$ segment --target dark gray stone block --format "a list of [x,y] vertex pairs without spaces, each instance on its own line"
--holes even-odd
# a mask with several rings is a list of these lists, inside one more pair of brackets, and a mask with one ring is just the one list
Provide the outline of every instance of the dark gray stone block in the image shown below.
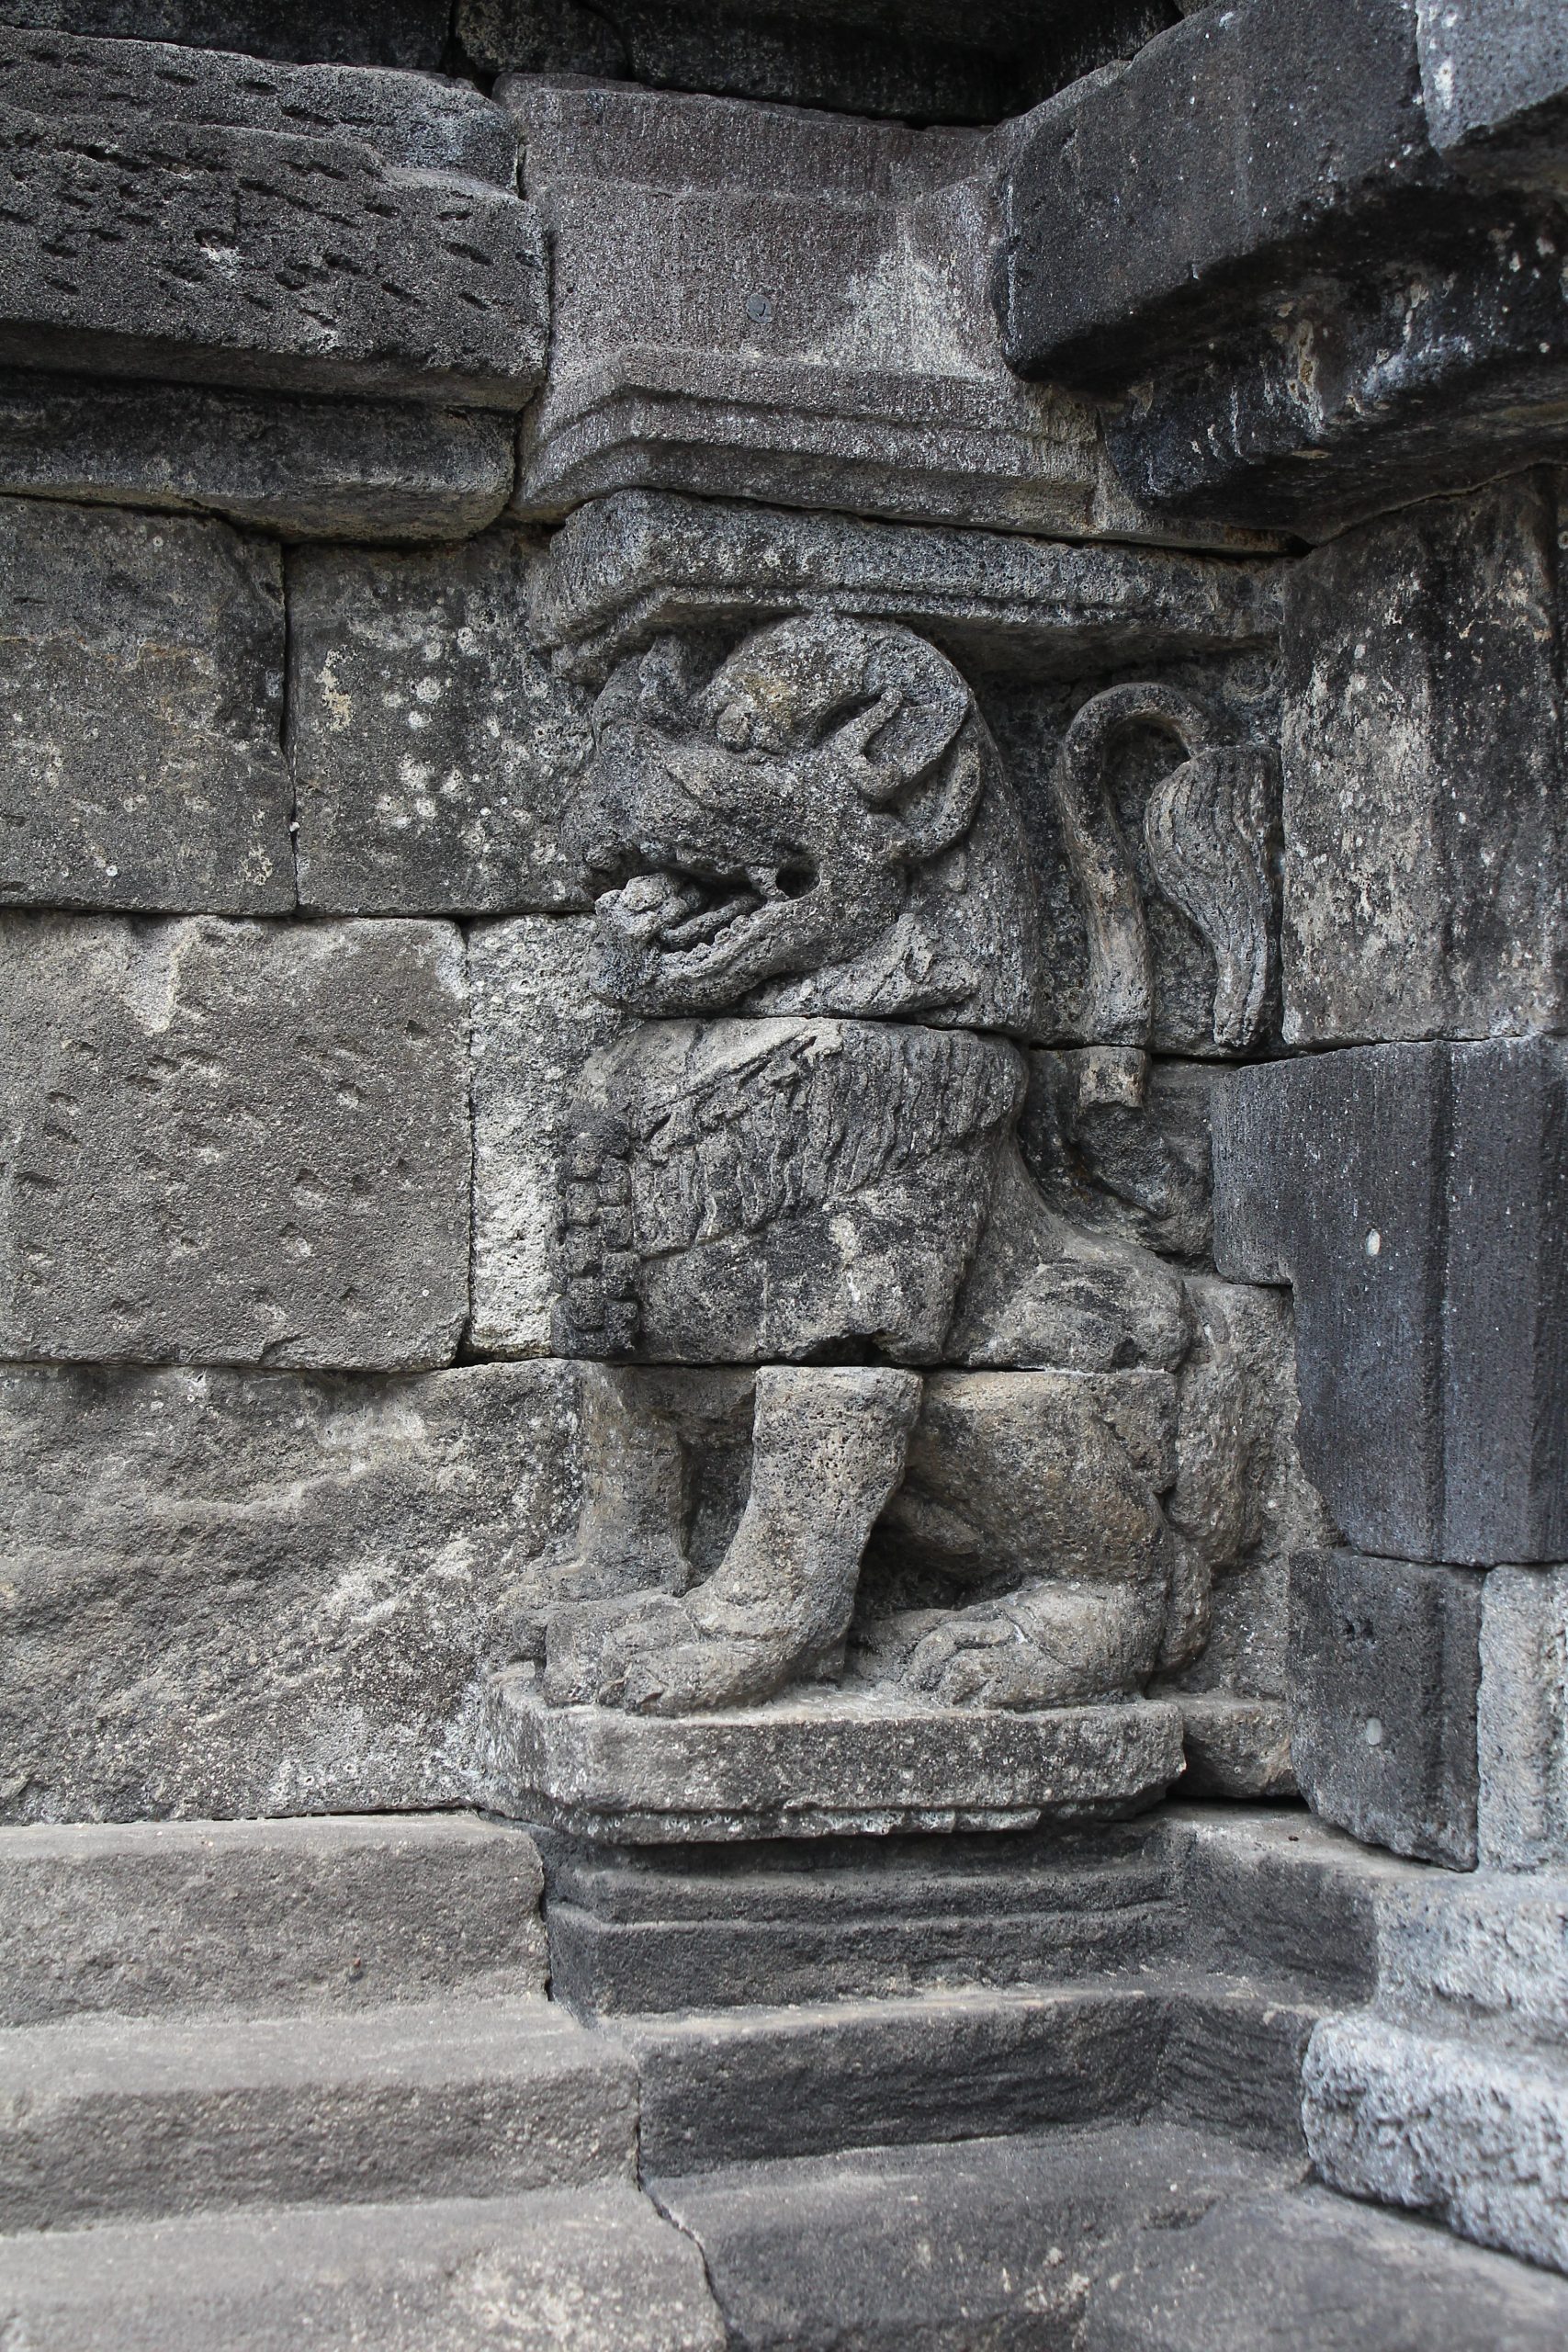
[[1568,748],[1562,684],[1563,609],[1559,581],[1560,477],[1542,470],[1494,483],[1468,497],[1426,502],[1344,536],[1290,569],[1283,634],[1282,805],[1285,842],[1281,950],[1286,1042],[1314,1046],[1437,1035],[1485,1037],[1562,1026],[1568,1005],[1568,840],[1563,830]]
[[329,66],[271,66],[207,52],[0,29],[0,136],[12,185],[9,265],[0,322],[0,356],[28,365],[324,391],[375,391],[510,409],[521,406],[544,372],[547,291],[539,221],[514,193],[515,147],[501,112],[467,87]]
[[0,645],[0,904],[257,914],[282,912],[294,905],[291,794],[281,742],[285,628],[282,571],[277,553],[216,523],[97,513],[71,504],[0,499],[0,588],[6,612]]
[[527,595],[539,548],[534,536],[504,528],[461,548],[418,554],[318,549],[301,551],[290,563],[290,755],[297,783],[300,901],[309,910],[376,913],[477,913],[588,906],[593,892],[562,839],[562,819],[590,746],[584,697],[557,675],[532,639]]
[[1568,162],[1568,26],[1554,0],[1469,0],[1461,6],[1428,0],[1417,9],[1417,38],[1425,106],[1433,143],[1447,160],[1478,182],[1535,182],[1561,194]]
[[82,503],[209,514],[294,538],[449,542],[493,522],[512,491],[514,434],[507,419],[484,413],[402,404],[268,397],[188,386],[104,381],[19,371],[0,374],[0,492]]
[[225,2016],[359,2008],[453,1992],[503,2000],[544,1993],[548,1962],[538,1908],[543,1884],[538,1851],[525,1834],[455,1813],[233,1823],[205,1822],[13,1827],[0,1834],[0,2021],[9,2028],[92,2014]]
[[447,1805],[472,1801],[467,1730],[480,1672],[507,1657],[527,1563],[570,1533],[578,1507],[576,1369],[551,1365],[469,1367],[412,1379],[352,1379],[222,1372],[9,1369],[0,1382],[0,1477],[8,1536],[0,1695],[6,1735],[0,1808],[21,1823],[168,1816],[226,1817]]
[[12,914],[0,918],[0,1092],[8,1140],[10,1204],[0,1240],[0,1349],[17,1358],[405,1369],[451,1361],[468,1310],[468,1140],[465,978],[460,939],[448,926],[389,922],[293,926]]
[[1564,1474],[1568,1379],[1560,1347],[1562,1239],[1568,1216],[1563,1127],[1568,1046],[1544,1039],[1376,1046],[1237,1071],[1221,1089],[1214,1114],[1216,1260],[1237,1278],[1294,1285],[1303,1459],[1341,1532],[1360,1549],[1385,1556],[1479,1564],[1561,1560],[1568,1550],[1568,1479]]
[[1292,1568],[1292,1755],[1299,1785],[1314,1811],[1369,1842],[1458,1870],[1475,1866],[1478,1782],[1476,1722],[1483,1577],[1473,1571],[1340,1553],[1300,1555]]
[[239,51],[253,57],[328,62],[352,65],[433,70],[441,63],[450,13],[447,0],[380,0],[370,9],[359,0],[6,0],[5,21],[13,26],[80,36],[178,44],[202,49]]

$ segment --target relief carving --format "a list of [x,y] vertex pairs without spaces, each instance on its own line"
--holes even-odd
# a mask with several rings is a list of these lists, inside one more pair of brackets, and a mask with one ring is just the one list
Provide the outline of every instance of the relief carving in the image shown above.
[[[1179,1275],[1134,1240],[1086,1231],[1046,1204],[1018,1148],[1029,1044],[1043,1037],[1048,942],[1017,797],[968,684],[946,655],[904,627],[807,616],[760,629],[723,659],[671,638],[622,662],[594,710],[594,753],[573,816],[578,854],[598,882],[594,990],[635,1019],[582,1072],[560,1216],[559,1353],[590,1361],[585,1507],[571,1555],[554,1560],[526,1643],[545,1658],[545,1700],[671,1715],[756,1702],[805,1680],[848,1675],[957,1704],[1035,1709],[1132,1693],[1202,1645],[1208,1567],[1160,1507],[1173,1478],[1177,1382],[1192,1324]],[[1084,707],[1064,743],[1055,786],[1090,932],[1096,1085],[1139,1092],[1152,988],[1143,905],[1101,775],[1108,739],[1129,721],[1166,726],[1187,755],[1150,799],[1146,838],[1158,883],[1214,949],[1216,1039],[1241,1045],[1257,1025],[1270,974],[1266,781],[1257,754],[1224,744],[1190,698],[1159,685],[1116,688]],[[698,1566],[691,1544],[693,1476],[717,1425],[750,1431],[750,1485],[721,1555]]]

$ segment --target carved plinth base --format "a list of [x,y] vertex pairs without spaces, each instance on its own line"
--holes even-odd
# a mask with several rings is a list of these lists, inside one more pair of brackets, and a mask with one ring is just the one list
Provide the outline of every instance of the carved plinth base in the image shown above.
[[589,1837],[624,1844],[1032,1827],[1046,1817],[1082,1820],[1129,1815],[1156,1802],[1182,1769],[1181,1716],[1170,1702],[1140,1701],[1021,1713],[942,1708],[874,1691],[808,1688],[757,1707],[663,1720],[588,1706],[546,1706],[529,1668],[496,1676],[486,1699],[479,1743],[484,1800],[502,1812]]

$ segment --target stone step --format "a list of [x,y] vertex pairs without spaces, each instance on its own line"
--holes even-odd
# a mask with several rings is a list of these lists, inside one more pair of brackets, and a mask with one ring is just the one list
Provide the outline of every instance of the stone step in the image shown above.
[[1219,2136],[1147,2123],[932,2146],[869,2150],[651,2179],[649,2193],[699,2246],[735,2352],[973,2352],[976,2346],[1029,2346],[1031,2352],[1559,2352],[1568,2326],[1568,2281],[1450,2241],[1417,2222],[1369,2210],[1305,2184],[1303,2161],[1263,2157]]
[[510,1997],[544,1991],[547,1963],[539,1905],[542,1881],[537,1852],[526,1834],[457,1813],[245,1821],[10,1827],[0,1831],[0,2026],[27,2026],[88,2012],[277,2015],[295,2008],[355,2009],[449,1994]]
[[677,2172],[863,2147],[959,2140],[1156,2117],[1223,2128],[1258,2147],[1300,2152],[1300,2061],[1320,2010],[1230,1980],[1159,1972],[1066,1984],[928,1992],[917,1996],[616,2020],[617,2034],[636,2059],[641,2080],[640,2149],[644,2172]]
[[600,2184],[585,2189],[415,2203],[273,2209],[0,2238],[0,2342],[37,2352],[722,2352],[725,2338],[695,2246],[627,2184]]
[[637,2105],[636,2072],[609,2036],[586,2031],[544,2004],[451,2000],[334,2016],[186,2022],[96,2018],[0,2032],[0,2229],[28,2230],[109,2217],[175,2214],[223,2206],[495,2195],[628,2174],[634,2170]]

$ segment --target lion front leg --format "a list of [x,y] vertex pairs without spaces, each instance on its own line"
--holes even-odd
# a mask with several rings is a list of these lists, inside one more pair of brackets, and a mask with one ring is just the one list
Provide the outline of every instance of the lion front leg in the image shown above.
[[710,1579],[682,1598],[659,1593],[566,1606],[552,1611],[547,1626],[545,1697],[555,1704],[596,1702],[644,1713],[676,1714],[761,1700],[782,1688],[844,1638],[852,1612],[863,1554],[873,1525],[899,1482],[922,1391],[919,1374],[894,1370],[766,1366],[756,1374],[750,1496],[724,1560]]

